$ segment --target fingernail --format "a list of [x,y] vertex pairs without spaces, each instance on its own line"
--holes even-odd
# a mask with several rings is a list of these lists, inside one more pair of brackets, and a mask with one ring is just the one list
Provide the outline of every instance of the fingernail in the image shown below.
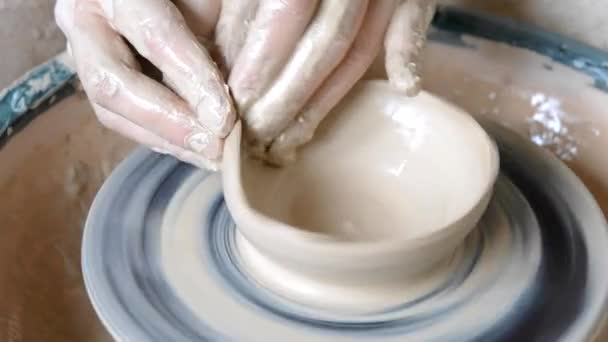
[[235,104],[240,112],[244,112],[249,108],[256,93],[257,93],[256,86],[260,82],[257,78],[257,74],[254,76],[246,77],[234,70],[230,77],[229,82]]
[[160,147],[150,147],[151,150],[156,153],[165,155],[171,153],[168,150]]
[[253,93],[250,89],[244,88],[240,88],[242,89],[235,89],[234,94],[234,98],[238,109],[242,112],[246,111],[249,108],[253,98]]
[[224,113],[212,112],[214,113],[207,113],[207,116],[203,119],[204,118],[199,119],[200,122],[212,131],[219,135],[224,129],[226,119],[225,121]]
[[186,138],[185,145],[191,150],[209,159],[213,160],[218,159],[221,155],[222,149],[222,145],[219,139],[218,139],[210,132],[205,132],[199,131],[193,133]]
[[[232,103],[232,101],[226,100],[223,96],[219,99],[210,97],[201,100],[196,109],[198,113],[198,119],[200,123],[204,125],[216,134],[224,138],[231,130],[236,118],[236,112]],[[227,88],[225,93],[228,94]]]

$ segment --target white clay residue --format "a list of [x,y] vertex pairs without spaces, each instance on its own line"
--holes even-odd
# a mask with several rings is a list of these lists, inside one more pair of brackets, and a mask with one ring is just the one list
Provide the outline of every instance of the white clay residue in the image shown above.
[[535,93],[530,99],[530,103],[536,110],[529,119],[529,136],[532,142],[539,146],[546,148],[563,160],[569,161],[575,158],[578,154],[580,141],[575,137],[583,137],[586,135],[596,136],[600,134],[599,130],[591,125],[590,123],[582,122],[575,116],[565,111],[559,99],[550,96],[542,93]]

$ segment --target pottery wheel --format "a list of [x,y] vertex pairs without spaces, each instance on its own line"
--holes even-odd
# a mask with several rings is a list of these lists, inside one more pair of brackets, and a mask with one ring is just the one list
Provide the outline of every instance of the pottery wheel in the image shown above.
[[[316,310],[291,301],[264,288],[247,272],[235,247],[239,234],[224,204],[219,176],[192,168],[173,159],[140,149],[118,167],[103,187],[93,205],[87,222],[83,245],[83,264],[86,286],[98,315],[116,339],[171,341],[199,340],[320,341],[484,340],[587,340],[599,329],[607,306],[608,284],[608,235],[606,222],[594,199],[574,174],[557,159],[501,127],[486,123],[485,128],[496,139],[501,155],[501,171],[490,206],[476,229],[449,261],[451,271],[443,280],[397,306],[363,315],[350,316]],[[179,225],[179,207],[191,203],[200,207],[200,216],[190,225]],[[182,265],[168,269],[166,263],[177,258],[183,261]]]

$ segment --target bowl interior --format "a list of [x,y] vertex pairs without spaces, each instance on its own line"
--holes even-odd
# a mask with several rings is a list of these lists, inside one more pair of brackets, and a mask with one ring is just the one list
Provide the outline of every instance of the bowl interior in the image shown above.
[[303,148],[296,163],[283,168],[272,168],[246,157],[242,161],[242,184],[246,198],[252,209],[297,229],[327,235],[340,240],[359,240],[366,241],[389,238],[395,236],[411,238],[420,237],[449,226],[469,213],[490,189],[497,175],[498,159],[494,144],[473,118],[457,108],[427,93],[412,99],[393,91],[386,81],[369,81],[361,84],[332,113],[320,129],[313,142]]

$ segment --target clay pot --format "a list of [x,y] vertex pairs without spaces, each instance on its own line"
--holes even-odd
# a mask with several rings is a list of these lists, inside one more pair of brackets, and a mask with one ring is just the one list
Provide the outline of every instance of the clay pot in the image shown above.
[[396,92],[384,81],[370,81],[360,85],[332,114],[313,141],[302,149],[296,162],[283,168],[270,167],[241,153],[241,128],[237,128],[226,142],[222,179],[226,201],[241,235],[238,240],[240,251],[254,276],[271,289],[306,304],[344,310],[377,310],[405,297],[410,285],[446,260],[474,227],[487,207],[498,171],[498,152],[493,142],[475,120],[462,110],[426,92],[413,99]]

